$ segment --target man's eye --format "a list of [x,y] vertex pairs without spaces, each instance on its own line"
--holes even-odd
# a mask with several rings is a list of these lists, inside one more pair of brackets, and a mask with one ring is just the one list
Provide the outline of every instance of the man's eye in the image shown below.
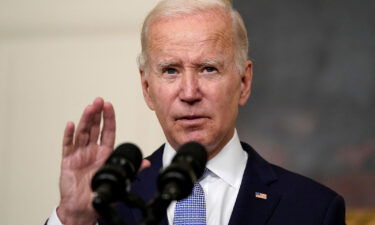
[[176,74],[177,72],[177,70],[173,68],[166,68],[165,70],[164,68],[164,73],[169,74]]
[[210,73],[215,72],[218,70],[214,67],[204,67],[204,68],[203,72],[207,72]]

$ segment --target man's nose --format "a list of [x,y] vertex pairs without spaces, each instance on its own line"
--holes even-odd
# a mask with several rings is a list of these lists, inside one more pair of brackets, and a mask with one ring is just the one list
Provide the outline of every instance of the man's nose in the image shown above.
[[184,102],[189,104],[193,104],[200,101],[202,97],[202,94],[201,89],[199,84],[199,80],[196,74],[188,72],[188,73],[183,74],[180,85],[180,91],[179,96],[180,100]]

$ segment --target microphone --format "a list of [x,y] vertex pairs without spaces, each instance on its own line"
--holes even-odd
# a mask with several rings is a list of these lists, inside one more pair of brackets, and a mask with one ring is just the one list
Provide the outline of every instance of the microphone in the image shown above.
[[188,142],[180,147],[169,166],[158,175],[157,184],[160,193],[149,203],[145,214],[146,216],[141,223],[141,225],[154,225],[159,224],[165,211],[173,200],[180,200],[189,196],[192,191],[195,182],[203,175],[207,161],[207,153],[204,147],[200,144],[196,142]]
[[141,152],[137,146],[128,142],[123,144],[119,145],[106,161],[103,167],[97,171],[93,178],[91,183],[91,187],[95,194],[93,201],[93,205],[95,209],[99,210],[111,203],[125,199],[125,198],[131,187],[131,182],[134,178],[141,164],[143,158]]
[[196,142],[188,142],[180,147],[173,159],[171,163],[159,176],[157,182],[158,187],[162,198],[169,198],[169,200],[180,200],[189,196],[191,192],[195,182],[203,175],[206,165],[207,161],[207,152],[204,146]]

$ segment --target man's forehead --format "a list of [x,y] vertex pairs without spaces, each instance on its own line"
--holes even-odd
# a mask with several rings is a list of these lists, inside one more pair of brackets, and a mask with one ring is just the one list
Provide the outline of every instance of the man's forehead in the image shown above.
[[173,41],[168,43],[151,45],[149,51],[150,63],[164,64],[185,64],[182,62],[189,63],[197,64],[212,63],[221,64],[229,59],[233,57],[233,51],[229,44],[221,44],[217,41],[207,40],[199,43],[189,42],[175,42]]
[[173,35],[173,37],[163,35],[157,36],[150,41],[150,48],[156,48],[159,50],[173,48],[189,48],[193,46],[197,48],[202,49],[205,47],[211,46],[219,48],[224,48],[231,47],[232,41],[231,37],[227,34],[223,34],[222,32],[213,32],[209,34],[203,35],[199,35],[202,33],[197,33],[191,32],[193,33],[186,33],[186,36],[182,33]]
[[203,33],[207,34],[199,41],[205,41],[209,39],[225,39],[232,38],[233,35],[231,19],[227,14],[222,14],[224,13],[219,10],[206,11],[208,10],[197,13],[156,19],[150,24],[149,28],[148,37],[149,41],[172,41],[167,39],[173,37],[175,40],[184,38],[185,40],[192,39],[198,35],[198,38]]
[[217,20],[213,20],[209,16],[209,14],[205,14],[204,18],[201,16],[189,15],[191,16],[183,16],[172,19],[160,19],[151,24],[148,36],[148,51],[156,50],[159,51],[167,50],[171,48],[189,48],[193,46],[199,49],[208,46],[220,49],[229,48],[233,47],[233,32],[231,28],[231,23],[224,19]]

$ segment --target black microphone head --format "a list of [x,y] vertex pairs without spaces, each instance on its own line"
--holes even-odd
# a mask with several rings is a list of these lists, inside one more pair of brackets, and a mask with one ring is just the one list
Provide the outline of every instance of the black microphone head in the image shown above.
[[125,143],[118,146],[112,153],[106,161],[103,167],[98,170],[95,174],[92,179],[91,186],[93,191],[96,192],[99,197],[102,198],[100,202],[113,202],[122,198],[130,189],[131,182],[135,177],[143,159],[142,154],[138,147],[136,145],[129,143]]
[[173,200],[179,200],[184,198],[188,196],[191,192],[195,182],[203,175],[207,161],[207,153],[205,149],[201,144],[194,142],[188,142],[180,147],[172,161],[170,165],[162,171],[158,178],[157,183],[159,190],[162,194],[163,198]]
[[204,146],[199,143],[195,142],[188,142],[183,145],[180,148],[176,154],[172,161],[172,163],[176,162],[177,163],[181,161],[185,161],[191,165],[194,171],[197,178],[195,179],[198,179],[203,175],[208,158],[207,152]]
[[115,149],[111,156],[110,156],[106,162],[106,164],[110,163],[114,158],[117,159],[125,159],[129,161],[134,167],[134,172],[136,173],[139,169],[142,162],[143,157],[141,152],[139,148],[134,144],[130,143],[123,143],[119,145],[115,148]]

